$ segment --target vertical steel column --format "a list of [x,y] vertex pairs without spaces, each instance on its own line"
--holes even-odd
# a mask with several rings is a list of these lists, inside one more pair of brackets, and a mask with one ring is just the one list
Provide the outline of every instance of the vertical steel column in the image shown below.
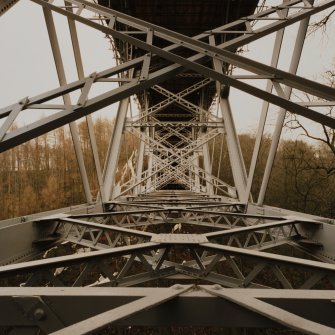
[[[50,10],[44,7],[43,6],[43,11],[51,46],[60,85],[65,85],[67,84],[64,67],[62,59],[59,45],[55,26],[52,14]],[[88,203],[92,203],[92,197],[86,170],[77,127],[75,121],[69,124],[73,142],[76,155],[83,184],[86,199]],[[71,100],[69,94],[65,94],[63,97],[64,103],[69,106],[71,105]]]
[[[135,183],[139,183],[141,181],[142,177],[143,166],[145,150],[145,145],[144,141],[141,140],[139,144],[139,148],[137,164],[136,169],[136,179]],[[134,190],[136,194],[140,194],[141,192],[142,184],[141,186],[141,182]]]
[[129,98],[124,98],[126,99],[121,100],[119,104],[112,137],[110,143],[107,156],[103,174],[103,179],[104,199],[109,200],[112,194],[112,190],[114,185],[114,181],[121,147],[121,142],[127,113],[129,104]]
[[[285,118],[286,114],[286,109],[281,108],[278,113],[275,129],[272,137],[272,141],[266,165],[260,191],[258,198],[257,205],[263,205],[264,200],[270,177],[271,172],[278,147]],[[307,32],[309,21],[309,17],[300,22],[291,62],[289,69],[289,73],[296,73],[299,63],[304,44],[305,37]],[[289,99],[293,88],[285,87],[284,92],[285,96]]]
[[194,160],[193,158],[194,164],[193,162],[194,168],[194,178],[195,192],[201,192],[201,188],[199,174],[199,156],[198,152],[194,152],[193,154],[194,156]]
[[[260,119],[259,121],[257,134],[256,136],[254,148],[248,176],[247,185],[247,189],[246,194],[250,194],[257,162],[260,150],[266,121],[269,107],[269,101],[263,101]],[[274,43],[274,47],[271,60],[270,66],[277,67],[280,55],[285,29],[286,28],[279,30],[276,34]],[[273,84],[271,80],[267,80],[266,92],[271,92],[273,88]],[[285,8],[281,13],[284,18],[288,13],[288,9]],[[283,3],[287,2],[287,0],[284,0]]]
[[[154,155],[153,151],[150,147],[150,145],[146,145],[147,149],[148,161],[147,178],[146,185],[146,189],[149,190],[152,186],[152,179],[154,178],[153,174],[154,162]],[[148,131],[149,137],[150,137],[154,139],[155,135],[155,128],[153,127],[149,127]]]
[[[202,148],[202,152],[204,168],[205,172],[206,172],[205,176],[206,184],[206,193],[211,196],[213,196],[214,192],[212,182],[211,184],[212,165],[210,156],[209,151],[208,142],[207,142],[203,144]],[[204,92],[202,89],[201,94],[201,98],[200,103],[199,103],[202,110],[204,110]],[[200,117],[200,122],[207,122],[206,117],[203,112],[201,112]],[[205,134],[206,131],[207,133],[207,126],[205,131],[204,129],[204,132],[201,128],[200,133],[201,134]]]
[[[143,132],[141,128],[141,133],[139,147],[137,164],[136,169],[136,179],[135,184],[139,183],[137,187],[133,190],[136,194],[140,194],[143,186],[141,182],[142,178],[144,159],[144,157],[146,153],[146,144],[144,140],[142,140],[142,136],[145,133],[150,131],[150,126],[149,128],[145,128]],[[145,98],[144,115],[148,115],[148,96],[146,91],[143,93],[145,94]],[[146,116],[143,121],[144,122],[148,121],[148,116]],[[141,109],[139,114],[143,116],[143,112]]]
[[[240,201],[247,202],[249,196],[246,192],[247,180],[246,170],[239,141],[236,130],[229,101],[227,98],[220,98],[220,108],[224,122],[226,132],[227,144],[233,177],[236,188],[238,193],[238,197]],[[221,92],[217,89],[219,94]]]
[[[239,200],[246,202],[248,201],[249,195],[246,191],[247,183],[247,177],[246,170],[239,141],[236,130],[229,101],[227,97],[222,97],[221,90],[221,83],[217,82],[216,84],[216,88],[219,99],[219,104],[226,131],[227,144],[233,177],[234,181],[237,191]],[[213,65],[215,70],[223,73],[222,65],[220,60],[213,58]],[[209,39],[210,44],[215,46],[215,40],[214,36],[210,36]]]
[[[94,164],[97,176],[98,183],[99,187],[99,192],[102,202],[105,202],[106,200],[104,197],[103,186],[102,173],[96,140],[93,123],[91,115],[86,116],[86,120],[89,136],[93,157]],[[68,22],[69,28],[72,44],[77,71],[78,77],[79,79],[83,79],[85,77],[81,54],[78,37],[75,21],[68,17]],[[72,7],[69,7],[69,10],[73,12]],[[71,6],[66,1],[65,4]]]
[[[157,170],[160,168],[157,165],[157,157],[153,152],[152,155],[152,177],[151,175],[152,183],[154,191],[157,191],[157,181],[159,182],[158,174]],[[163,175],[164,173],[164,169],[160,169],[160,171]]]
[[147,172],[148,177],[146,185],[146,189],[149,190],[151,188],[152,184],[152,179],[153,161],[153,155],[152,151],[148,148],[148,168]]
[[211,196],[213,196],[214,193],[213,186],[210,179],[211,179],[211,174],[212,170],[209,152],[208,143],[205,143],[202,148],[203,154],[204,169],[206,172],[206,177],[205,175],[206,182],[206,186],[207,194]]

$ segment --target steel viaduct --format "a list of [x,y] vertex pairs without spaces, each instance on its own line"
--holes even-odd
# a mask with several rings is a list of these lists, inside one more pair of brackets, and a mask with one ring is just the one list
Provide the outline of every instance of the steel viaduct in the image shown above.
[[[285,0],[266,6],[255,0],[169,0],[100,0],[96,1],[74,0],[30,0],[41,7],[59,80],[59,87],[32,97],[24,98],[0,110],[0,153],[69,123],[87,203],[48,212],[34,214],[0,222],[0,326],[11,334],[85,334],[97,331],[109,325],[161,327],[167,326],[247,328],[286,328],[309,334],[335,334],[335,229],[334,220],[267,206],[264,200],[286,113],[290,112],[331,128],[335,128],[335,120],[317,109],[318,105],[334,106],[335,89],[296,75],[309,22],[312,16],[335,7],[334,0]],[[231,87],[260,99],[262,106],[250,168],[246,168],[234,122],[229,93]],[[83,66],[77,28],[79,22],[110,38],[115,57],[115,66],[88,75]],[[104,168],[100,164],[92,118],[93,113],[117,102],[118,107]],[[251,194],[266,119],[270,104],[279,110],[259,194]],[[78,79],[68,83],[54,18],[57,14],[66,17],[71,38]],[[91,190],[83,157],[76,120],[86,117],[99,187],[98,195]],[[272,34],[275,41],[269,66],[247,58],[238,51],[244,46]],[[284,33],[292,25],[296,31],[294,48],[288,71],[279,70],[278,65]],[[20,113],[31,108],[55,111],[42,119],[14,129],[10,127]],[[125,136],[137,138],[138,147],[121,171],[117,171],[122,141]],[[47,250],[70,243],[75,253],[51,257]],[[15,9],[16,0],[0,0],[0,15]],[[219,173],[221,164],[231,165],[232,181],[229,185]],[[228,156],[224,158],[210,148],[214,141],[226,144]],[[306,257],[288,256],[280,252],[282,245],[300,250]],[[299,103],[292,98],[292,89],[317,98]],[[130,97],[136,95],[139,112],[131,113]],[[263,89],[256,84],[260,79],[267,83]],[[96,93],[95,86],[103,87],[103,92]],[[299,281],[291,276],[298,272]]]

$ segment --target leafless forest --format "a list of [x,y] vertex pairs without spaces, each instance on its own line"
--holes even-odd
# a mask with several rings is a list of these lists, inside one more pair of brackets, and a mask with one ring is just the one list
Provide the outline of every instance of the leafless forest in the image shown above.
[[[72,145],[70,132],[64,128],[60,128],[54,131],[1,154],[0,167],[0,202],[1,208],[0,219],[15,217],[85,202],[75,155]],[[266,198],[266,204],[328,217],[334,216],[335,208],[335,200],[333,196],[335,188],[335,163],[334,154],[329,146],[319,141],[318,145],[314,146],[303,141],[294,141],[284,140],[280,145]],[[213,162],[213,174],[219,175],[221,179],[233,185],[229,162],[228,152],[221,141],[214,141],[210,145]],[[98,194],[98,186],[86,124],[84,121],[78,124],[87,171],[94,197]],[[95,130],[101,163],[102,167],[113,128],[113,121],[98,118],[95,122]],[[255,202],[259,190],[270,142],[270,138],[264,138],[259,166],[257,167],[256,176],[252,191]],[[119,171],[139,144],[130,136],[125,136],[120,153]],[[239,137],[248,170],[252,154],[254,139],[252,135],[246,134]],[[218,166],[218,158],[219,154],[223,156],[222,164]]]

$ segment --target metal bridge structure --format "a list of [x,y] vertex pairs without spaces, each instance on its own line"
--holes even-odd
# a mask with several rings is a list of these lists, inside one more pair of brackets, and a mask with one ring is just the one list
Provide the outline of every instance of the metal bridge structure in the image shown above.
[[[32,5],[41,7],[59,80],[59,87],[32,97],[22,98],[0,110],[0,153],[69,123],[87,203],[0,222],[0,325],[11,334],[87,334],[109,326],[184,327],[271,328],[288,328],[308,334],[335,334],[335,229],[334,220],[272,207],[263,203],[287,111],[329,128],[335,128],[335,119],[319,110],[319,106],[334,106],[335,89],[296,75],[311,17],[335,7],[335,0],[284,0],[270,6],[259,6],[257,0],[160,1],[150,0],[100,0],[96,2],[81,0],[31,0]],[[230,103],[230,87],[262,100],[259,124],[250,165],[247,172],[234,121],[234,112]],[[110,37],[115,56],[115,66],[90,74],[84,71],[77,29],[79,23]],[[118,102],[114,127],[104,165],[100,161],[92,121],[93,113]],[[269,106],[279,109],[259,195],[251,193]],[[57,14],[67,18],[78,79],[68,83],[54,18]],[[98,194],[93,194],[87,175],[76,121],[86,117],[99,188]],[[273,35],[274,43],[270,66],[249,58],[238,52],[244,46]],[[285,29],[294,27],[295,41],[288,72],[278,69]],[[30,124],[12,128],[12,124],[22,112],[37,109],[53,112]],[[137,147],[123,168],[118,163],[125,136],[136,138]],[[0,0],[0,14],[6,15],[18,1]],[[231,166],[230,183],[220,173],[220,163]],[[301,256],[283,254],[281,245],[299,250]],[[130,99],[136,96],[139,111],[131,114]],[[51,249],[63,246],[67,253],[52,257]],[[223,158],[222,151],[211,149],[214,142],[221,148],[226,145],[228,155]],[[302,93],[306,100],[302,102],[294,99],[293,91]],[[267,83],[263,88],[258,85],[259,80]]]

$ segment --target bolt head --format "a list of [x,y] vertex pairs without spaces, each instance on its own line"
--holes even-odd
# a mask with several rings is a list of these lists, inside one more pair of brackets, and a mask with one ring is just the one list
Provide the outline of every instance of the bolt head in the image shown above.
[[221,290],[222,288],[222,286],[221,285],[215,284],[213,287],[214,290]]
[[172,287],[176,290],[179,290],[183,288],[183,286],[181,285],[177,284]]
[[46,316],[46,315],[45,311],[41,308],[37,308],[34,312],[34,318],[37,320],[43,320]]

